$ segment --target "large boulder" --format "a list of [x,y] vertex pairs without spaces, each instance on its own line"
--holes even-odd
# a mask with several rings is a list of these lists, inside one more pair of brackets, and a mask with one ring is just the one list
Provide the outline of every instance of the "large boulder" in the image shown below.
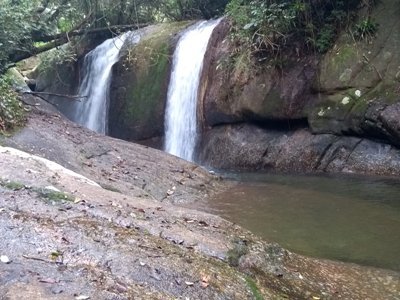
[[215,168],[233,170],[270,170],[286,172],[325,172],[386,175],[400,175],[400,150],[392,146],[356,137],[343,137],[330,134],[313,135],[308,129],[302,128],[293,131],[263,128],[253,125],[243,124],[235,125],[221,125],[207,132],[202,142],[199,158],[202,163]]
[[132,141],[140,141],[163,136],[164,130],[164,114],[173,52],[180,32],[190,24],[187,22],[180,22],[176,23],[165,23],[148,27],[141,34],[141,40],[139,44],[128,47],[118,63],[114,66],[111,87],[109,111],[109,134],[114,137]]
[[[316,76],[316,68],[314,58],[308,57],[298,58],[297,62],[283,72],[274,67],[274,62],[270,62],[264,67],[257,70],[250,70],[248,64],[246,53],[233,58],[232,53],[236,52],[235,45],[230,38],[228,30],[222,30],[226,37],[214,49],[213,57],[210,61],[211,67],[208,74],[208,85],[203,103],[204,117],[207,125],[212,126],[218,124],[245,121],[279,120],[290,119],[302,119],[307,116],[306,109],[309,101],[312,97],[310,90],[312,83]],[[226,26],[226,20],[216,28],[217,32]]]
[[[233,56],[238,50],[226,30],[224,39],[215,47],[208,74],[208,85],[201,108],[207,126],[240,122],[264,122],[288,120],[307,120],[313,133],[329,133],[343,135],[355,135],[382,139],[395,144],[400,144],[396,132],[399,124],[395,122],[394,112],[400,99],[400,23],[400,2],[393,0],[382,0],[372,9],[370,20],[379,24],[376,34],[362,40],[356,40],[350,30],[342,33],[331,50],[321,57],[296,55],[287,56],[285,62],[270,60],[258,69],[248,69],[248,54],[244,53]],[[362,10],[356,22],[362,22],[366,17]],[[391,122],[384,121],[390,107]]]
[[[374,36],[357,42],[353,36],[346,32],[341,35],[333,48],[325,55],[320,64],[319,81],[315,83],[315,89],[319,96],[320,102],[310,111],[308,118],[312,132],[317,133],[354,134],[382,138],[396,144],[400,143],[397,132],[399,125],[392,116],[400,101],[400,54],[398,50],[400,46],[400,2],[393,0],[382,0],[372,12],[371,20],[379,24],[378,30]],[[360,15],[360,22],[365,17]],[[390,122],[385,120],[391,118]]]

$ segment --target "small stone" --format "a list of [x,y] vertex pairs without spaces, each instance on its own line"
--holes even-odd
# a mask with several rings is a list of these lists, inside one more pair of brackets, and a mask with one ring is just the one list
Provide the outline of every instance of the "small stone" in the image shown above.
[[0,261],[3,263],[7,264],[11,263],[11,260],[5,255],[1,255],[0,257]]
[[45,189],[49,191],[59,192],[61,191],[53,186],[46,186]]
[[350,98],[346,96],[346,97],[343,98],[341,102],[343,105],[347,105],[350,101]]
[[58,294],[64,293],[62,292],[64,291],[61,287],[57,286],[54,286],[56,287],[52,287],[51,290],[52,293],[57,295]]
[[74,298],[77,300],[86,300],[90,299],[90,297],[85,295],[80,295]]

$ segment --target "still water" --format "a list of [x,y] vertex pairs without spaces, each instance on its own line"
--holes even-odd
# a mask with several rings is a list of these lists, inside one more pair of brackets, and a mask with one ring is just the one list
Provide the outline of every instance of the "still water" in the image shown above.
[[238,180],[239,184],[234,188],[205,203],[206,211],[219,215],[246,228],[267,240],[276,242],[286,248],[305,255],[357,263],[372,266],[400,270],[400,181],[395,180],[345,177],[258,175],[253,173],[231,176],[231,179]]

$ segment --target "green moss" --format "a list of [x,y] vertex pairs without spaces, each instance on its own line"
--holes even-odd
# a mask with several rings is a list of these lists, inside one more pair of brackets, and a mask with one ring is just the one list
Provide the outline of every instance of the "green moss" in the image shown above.
[[252,293],[254,297],[255,300],[263,300],[264,298],[259,289],[256,282],[251,278],[252,277],[247,276],[245,278],[247,285]]
[[146,121],[154,115],[154,111],[160,103],[159,101],[162,97],[168,75],[169,59],[169,47],[167,43],[163,43],[155,49],[153,48],[148,51],[152,52],[149,57],[144,58],[146,65],[137,69],[137,81],[135,85],[132,85],[128,92],[128,108],[125,112],[127,118],[133,120],[145,119]]
[[123,61],[123,65],[126,71],[132,70],[135,78],[127,78],[132,81],[126,87],[126,93],[124,97],[120,97],[125,101],[118,117],[119,121],[124,123],[126,128],[140,130],[140,128],[146,128],[148,124],[154,125],[154,118],[158,118],[161,112],[163,112],[168,85],[173,49],[173,37],[184,28],[188,26],[189,22],[179,22],[177,23],[163,24],[152,33],[144,37],[139,44],[129,50]]
[[74,197],[66,193],[52,190],[50,189],[45,188],[41,188],[35,190],[44,201],[47,202],[57,203],[64,202],[72,202],[76,199]]
[[20,190],[26,187],[25,186],[25,185],[21,183],[13,181],[8,181],[0,180],[0,186],[1,186],[7,189],[15,191]]

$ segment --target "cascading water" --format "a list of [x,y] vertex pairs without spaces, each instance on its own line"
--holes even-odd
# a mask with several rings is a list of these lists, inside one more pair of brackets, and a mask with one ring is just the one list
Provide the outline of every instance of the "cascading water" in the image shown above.
[[169,86],[165,122],[166,131],[165,134],[165,151],[169,153],[180,157],[189,161],[193,161],[194,151],[197,140],[197,102],[200,79],[205,52],[206,52],[209,40],[214,29],[218,24],[220,20],[214,20],[210,21],[202,21],[189,28],[181,37],[178,43],[174,54],[171,78]]
[[84,78],[79,88],[79,95],[87,97],[82,99],[82,101],[75,106],[75,114],[74,121],[92,130],[103,134],[107,134],[107,116],[109,91],[111,80],[112,67],[119,59],[120,50],[129,36],[131,44],[139,43],[140,35],[136,35],[132,32],[128,32],[120,36],[107,40],[86,55],[84,59]]

